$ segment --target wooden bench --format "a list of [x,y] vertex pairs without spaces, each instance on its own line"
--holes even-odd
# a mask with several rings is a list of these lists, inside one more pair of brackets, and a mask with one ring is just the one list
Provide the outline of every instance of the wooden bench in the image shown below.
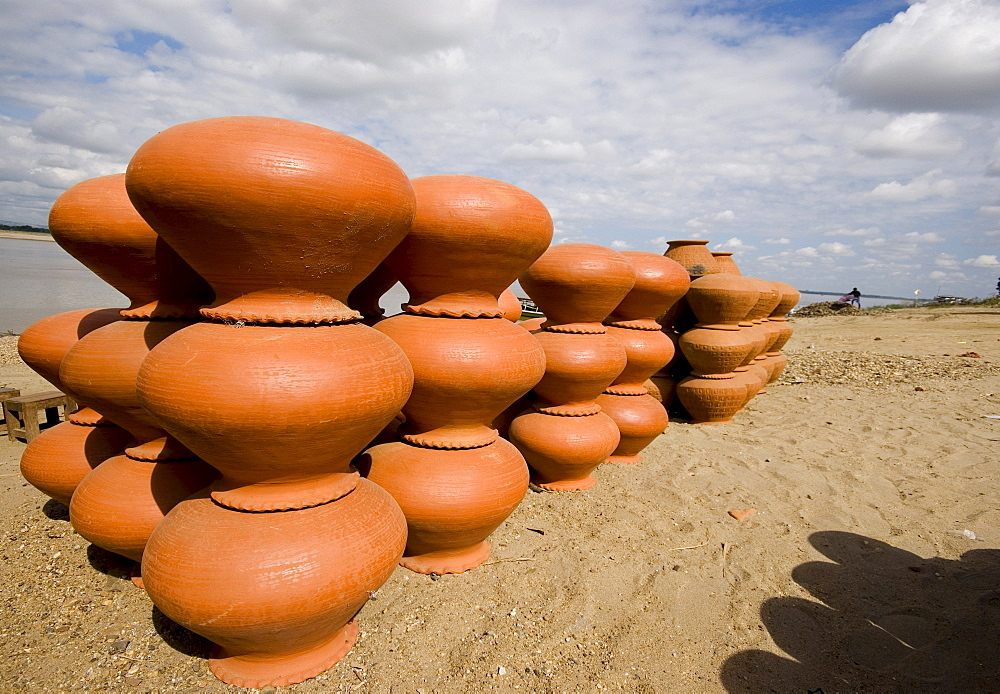
[[[0,409],[2,409],[2,403],[6,400],[20,396],[20,390],[18,389],[7,387],[2,387],[0,390]],[[0,434],[7,432],[6,421],[5,417],[0,416]]]
[[[44,429],[56,425],[75,408],[75,402],[67,395],[59,391],[48,391],[40,393],[10,398],[2,401],[8,436],[12,441],[19,440],[29,443]],[[39,420],[43,413],[44,421]],[[64,411],[60,414],[60,407]]]

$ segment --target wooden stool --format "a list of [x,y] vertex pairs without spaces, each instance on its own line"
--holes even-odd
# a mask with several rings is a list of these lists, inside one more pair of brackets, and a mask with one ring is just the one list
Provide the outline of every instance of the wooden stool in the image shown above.
[[[20,396],[20,390],[8,387],[2,387],[0,390],[0,407],[2,407],[2,402],[6,401],[6,400]],[[6,421],[5,417],[0,417],[0,433],[7,433]]]
[[[58,424],[62,419],[58,408],[63,407],[63,417],[75,408],[75,403],[70,397],[59,391],[47,391],[42,393],[10,398],[2,402],[9,437],[11,441],[21,439],[29,443],[44,429]],[[39,422],[39,415],[44,412],[45,422]]]

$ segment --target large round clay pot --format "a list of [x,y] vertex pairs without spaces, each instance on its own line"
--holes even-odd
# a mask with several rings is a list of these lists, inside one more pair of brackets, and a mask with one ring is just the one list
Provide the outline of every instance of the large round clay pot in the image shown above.
[[698,278],[693,281],[685,297],[687,302],[697,318],[699,327],[714,327],[719,329],[738,330],[738,324],[746,319],[748,313],[758,300],[759,292],[745,277],[724,273],[718,273]]
[[632,266],[635,276],[635,284],[604,322],[622,328],[630,328],[646,330],[661,330],[661,325],[656,320],[666,314],[677,301],[688,291],[690,280],[686,269],[678,263],[669,258],[649,252],[626,251],[622,253]]
[[624,328],[608,326],[608,334],[618,341],[624,348],[627,360],[626,366],[605,391],[617,395],[642,395],[647,393],[644,383],[647,379],[665,367],[673,358],[675,350],[673,341],[665,334],[659,330]]
[[212,671],[222,681],[241,687],[286,686],[316,676],[343,658],[351,650],[358,630],[353,618],[391,574],[403,550],[406,534],[405,521],[398,507],[385,491],[363,479],[353,491],[336,501],[297,511],[265,513],[244,513],[220,506],[202,494],[180,503],[163,520],[149,539],[142,567],[144,583],[151,600],[168,618],[216,643],[208,661]]
[[712,251],[711,254],[716,261],[719,272],[737,275],[743,275],[732,256],[733,252]]
[[720,272],[717,262],[707,247],[709,240],[674,240],[668,242],[668,247],[664,255],[677,262],[685,268],[692,279],[706,275]]
[[585,416],[600,412],[600,406],[596,404],[596,398],[611,385],[626,366],[627,356],[622,343],[607,333],[582,333],[574,334],[539,330],[532,333],[545,354],[545,374],[533,389],[538,398],[534,405],[537,410],[548,414],[566,416]]
[[348,294],[348,306],[361,314],[363,323],[370,326],[380,321],[383,317],[385,312],[380,305],[379,301],[383,295],[397,283],[397,279],[383,262]]
[[801,297],[800,292],[792,286],[784,282],[776,281],[769,282],[773,288],[778,291],[780,297],[778,302],[772,310],[770,314],[770,318],[784,318],[790,310],[796,306]]
[[[157,321],[124,320],[114,322],[90,332],[73,345],[62,360],[59,373],[61,381],[82,400],[112,421],[130,432],[140,446],[144,444],[164,437],[165,433],[156,419],[140,404],[136,391],[136,379],[140,366],[152,347],[171,335],[188,328],[192,323],[185,321]],[[154,459],[187,459],[191,455],[187,449],[171,441],[167,447],[157,447]],[[140,450],[132,453],[140,458],[148,457]]]
[[752,374],[758,383],[754,396],[762,393],[766,393],[766,386],[770,376],[770,372],[762,366],[761,367],[760,362],[754,361],[744,367],[739,367],[746,369],[748,373]]
[[602,412],[584,417],[567,417],[528,411],[514,419],[509,429],[509,440],[518,448],[533,471],[532,479],[538,486],[551,491],[585,490],[593,486],[595,482],[592,472],[614,452],[620,441],[619,429],[613,420]]
[[490,556],[490,544],[485,540],[514,510],[527,492],[529,477],[524,459],[515,447],[504,439],[498,438],[488,445],[474,449],[440,450],[419,447],[402,442],[387,443],[369,449],[360,457],[368,459],[368,479],[387,490],[399,504],[407,520],[408,534],[405,553],[400,563],[413,571],[428,574],[462,573],[479,565]]
[[83,309],[56,314],[37,321],[27,328],[18,338],[18,352],[22,360],[31,368],[59,390],[68,394],[75,398],[76,394],[70,393],[59,377],[59,369],[62,360],[71,347],[82,337],[96,329],[120,319],[120,309],[106,308],[108,309]]
[[502,317],[512,322],[517,323],[521,316],[523,308],[521,302],[513,291],[509,288],[503,290],[498,299],[498,304],[502,312]]
[[665,408],[669,408],[673,403],[675,398],[677,379],[670,375],[662,372],[652,376],[646,384],[648,394],[662,404]]
[[757,373],[750,371],[748,367],[742,366],[735,369],[733,379],[744,385],[746,391],[746,395],[743,407],[754,398],[762,386],[760,379]]
[[734,378],[720,379],[708,379],[691,376],[681,380],[677,387],[677,397],[690,415],[693,423],[704,424],[724,423],[732,420],[732,416],[742,408],[747,400],[747,387],[743,380]]
[[540,329],[547,319],[543,315],[543,317],[532,318],[518,322],[517,325],[522,328],[530,332],[533,332]]
[[319,126],[276,118],[239,116],[208,119],[173,126],[148,139],[132,157],[125,177],[128,194],[139,213],[215,290],[216,298],[201,314],[220,321],[305,324],[348,321],[360,316],[346,305],[350,291],[371,273],[408,232],[416,207],[409,179],[391,159],[369,145]]
[[475,176],[439,175],[412,179],[417,208],[410,232],[386,261],[411,295],[404,311],[420,315],[458,317],[498,317],[503,314],[496,300],[523,269],[543,253],[552,239],[553,225],[549,212],[539,200],[526,191],[505,182]]
[[[170,433],[223,474],[212,486],[212,499],[226,507],[251,511],[280,510],[311,506],[335,499],[352,490],[359,479],[350,460],[396,416],[410,394],[413,373],[401,349],[378,331],[360,323],[297,328],[282,326],[243,326],[200,323],[175,333],[149,353],[138,372],[138,399]],[[524,332],[505,322],[513,332],[528,338]]]
[[758,278],[748,277],[744,277],[758,292],[758,299],[747,313],[746,320],[758,323],[768,317],[781,300],[781,295],[771,282]]
[[170,509],[193,493],[205,487],[217,476],[217,472],[200,460],[178,461],[160,463],[136,460],[126,455],[119,455],[106,460],[84,477],[77,487],[69,505],[71,523],[80,536],[102,548],[140,563],[148,537]]
[[496,439],[497,433],[489,424],[505,409],[534,386],[544,375],[545,357],[541,347],[531,334],[502,318],[444,318],[403,313],[384,320],[374,327],[399,345],[414,369],[413,393],[402,409],[407,421],[398,430],[404,439],[416,445],[442,449],[474,448],[488,444]]
[[723,377],[733,372],[735,368],[744,364],[754,357],[752,353],[759,344],[758,337],[741,329],[736,331],[707,328],[694,328],[680,336],[679,343],[685,357],[691,366],[693,374],[702,377]]
[[612,419],[618,427],[621,435],[620,443],[605,462],[634,464],[641,460],[639,453],[662,433],[669,423],[669,418],[663,405],[648,394],[633,396],[626,396],[610,394],[603,394],[596,399],[601,406],[602,411]]
[[68,505],[76,488],[92,469],[111,457],[122,454],[124,450],[133,440],[129,433],[105,420],[101,420],[100,426],[64,422],[43,431],[26,446],[20,460],[20,470],[23,477],[36,488],[57,501]]
[[197,309],[212,298],[212,290],[147,224],[132,205],[125,188],[125,173],[86,180],[73,186],[59,197],[50,211],[49,227],[53,237],[61,246],[100,277],[127,296],[133,304],[120,315],[129,318],[147,319],[152,318],[165,319],[188,318],[196,314]]
[[552,246],[522,274],[519,280],[521,286],[546,317],[545,329],[552,331],[575,333],[601,333],[606,331],[601,323],[631,290],[635,282],[635,273],[627,258],[619,252],[593,244],[569,243]]
[[781,375],[787,366],[788,360],[786,356],[780,352],[768,356],[768,360],[766,368],[768,372],[768,379],[767,384],[772,384],[779,380]]

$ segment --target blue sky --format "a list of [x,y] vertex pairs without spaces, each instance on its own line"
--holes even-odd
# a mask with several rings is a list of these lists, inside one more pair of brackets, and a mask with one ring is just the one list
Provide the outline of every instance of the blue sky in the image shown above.
[[51,202],[67,187],[85,178],[123,171],[133,151],[152,134],[178,122],[230,114],[269,115],[317,123],[376,145],[413,176],[454,172],[490,176],[522,186],[547,204],[556,222],[556,242],[587,241],[617,248],[661,252],[673,238],[709,238],[714,248],[732,250],[746,273],[830,292],[857,286],[867,293],[910,296],[914,290],[984,297],[995,289],[1000,264],[1000,1],[946,0],[845,2],[650,0],[373,0],[322,4],[311,0],[176,0],[170,3],[131,3],[120,0],[49,0],[44,3],[4,3],[6,39],[0,50],[0,219],[44,225]]

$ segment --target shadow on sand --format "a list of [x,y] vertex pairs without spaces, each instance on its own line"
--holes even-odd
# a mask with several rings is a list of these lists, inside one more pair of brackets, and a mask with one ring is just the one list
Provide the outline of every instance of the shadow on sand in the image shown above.
[[762,650],[746,650],[727,659],[721,668],[720,679],[728,692],[795,692],[821,694],[864,692],[977,692],[1000,691],[1000,656],[996,655],[1000,638],[1000,549],[969,550],[957,560],[923,558],[880,541],[849,533],[829,531],[812,534],[810,544],[831,560],[804,563],[794,569],[791,577],[817,600],[788,597],[768,599],[761,607],[762,619],[776,645],[790,657],[784,657]]

